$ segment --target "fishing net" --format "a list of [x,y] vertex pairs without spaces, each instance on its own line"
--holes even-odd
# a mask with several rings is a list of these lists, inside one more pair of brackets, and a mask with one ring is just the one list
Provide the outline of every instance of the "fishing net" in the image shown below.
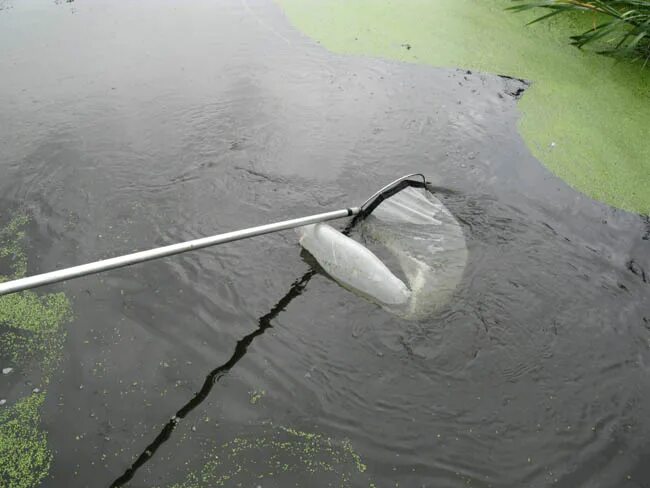
[[326,224],[316,224],[300,228],[301,245],[310,252],[328,274],[343,286],[406,319],[422,319],[435,313],[449,300],[461,279],[467,260],[467,248],[461,226],[448,209],[425,188],[407,187],[382,201],[362,222],[360,229],[363,236],[382,247],[395,258],[405,278],[406,283],[395,275],[372,251]]

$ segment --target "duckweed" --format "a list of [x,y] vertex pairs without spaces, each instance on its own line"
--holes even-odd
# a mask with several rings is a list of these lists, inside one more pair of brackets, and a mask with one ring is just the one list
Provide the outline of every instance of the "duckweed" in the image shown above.
[[[4,361],[9,361],[9,367],[29,368],[40,375],[39,387],[32,393],[0,407],[0,485],[9,488],[32,488],[39,485],[48,473],[52,459],[52,453],[47,444],[47,434],[40,426],[40,410],[45,398],[43,387],[49,383],[62,350],[65,332],[62,326],[72,318],[70,303],[64,294],[58,293],[41,295],[29,291],[0,297],[0,348]],[[19,215],[0,228],[0,281],[19,278],[27,273],[27,254],[25,250],[25,227],[28,222],[27,216]]]
[[293,428],[266,424],[258,436],[239,436],[213,449],[208,455],[207,460],[201,469],[188,475],[185,481],[175,485],[171,488],[195,488],[229,486],[245,486],[255,478],[261,485],[263,479],[285,480],[293,475],[300,476],[301,486],[309,486],[308,479],[321,485],[327,479],[331,486],[344,487],[358,486],[362,481],[367,487],[369,483],[365,474],[367,468],[349,441],[336,441],[322,434],[302,431]]
[[0,281],[22,277],[26,274],[27,264],[26,254],[24,250],[23,242],[25,237],[24,228],[28,222],[28,218],[24,215],[17,215],[10,220],[4,227],[0,228],[0,271],[4,263],[10,271],[9,277],[0,275]]
[[52,454],[47,445],[47,434],[40,429],[40,418],[39,411],[45,397],[43,393],[34,393],[21,400],[11,407],[0,410],[0,486],[15,488],[30,488],[38,485],[48,473],[52,459]]
[[256,405],[262,399],[265,394],[265,390],[255,390],[255,391],[251,393],[250,402],[252,405]]
[[552,172],[580,191],[594,198],[624,209],[650,215],[650,140],[647,136],[647,118],[650,111],[650,71],[635,64],[615,61],[588,51],[582,51],[568,44],[568,35],[588,29],[596,20],[592,14],[576,15],[528,26],[527,22],[538,17],[540,12],[529,11],[521,15],[503,11],[513,3],[508,0],[416,0],[405,2],[386,0],[360,0],[353,2],[341,0],[277,0],[296,26],[334,52],[378,57],[442,67],[456,67],[527,79],[533,83],[519,102],[522,113],[519,129],[531,152]]

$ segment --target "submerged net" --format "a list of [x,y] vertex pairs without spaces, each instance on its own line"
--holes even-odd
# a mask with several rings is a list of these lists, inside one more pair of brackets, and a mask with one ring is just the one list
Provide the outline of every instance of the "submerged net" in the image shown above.
[[432,315],[448,302],[461,279],[467,260],[467,249],[461,226],[445,206],[424,188],[408,187],[381,202],[362,223],[361,230],[364,236],[379,244],[395,257],[406,279],[406,284],[390,271],[386,265],[370,250],[326,224],[311,225],[300,229],[301,245],[311,253],[327,273],[338,282],[347,288],[378,304],[389,311],[407,319],[419,319]]
[[434,313],[447,303],[461,280],[467,261],[467,248],[462,228],[450,211],[426,189],[409,187],[381,203],[363,223],[362,230],[364,234],[384,246],[398,261],[407,280],[411,295],[404,308],[396,311],[406,318],[416,319],[425,317]]

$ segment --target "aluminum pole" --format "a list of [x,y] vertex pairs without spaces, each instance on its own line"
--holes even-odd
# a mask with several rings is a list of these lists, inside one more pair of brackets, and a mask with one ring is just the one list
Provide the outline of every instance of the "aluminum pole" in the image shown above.
[[318,214],[225,233],[143,251],[59,270],[6,282],[0,283],[0,296],[67,280],[108,270],[195,250],[252,237],[326,221],[357,215],[360,211],[359,206],[345,209]]

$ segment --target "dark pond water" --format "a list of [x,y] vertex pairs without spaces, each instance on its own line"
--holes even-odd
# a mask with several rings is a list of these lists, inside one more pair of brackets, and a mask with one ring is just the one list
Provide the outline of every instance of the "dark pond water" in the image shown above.
[[[312,268],[292,231],[115,271],[42,290],[64,290],[75,306],[60,366],[49,388],[42,420],[56,457],[44,486],[168,486],[194,478],[208,486],[546,487],[650,487],[650,227],[646,219],[588,200],[551,175],[533,158],[518,135],[515,93],[525,85],[493,75],[334,55],[291,27],[276,4],[266,1],[98,1],[55,4],[49,1],[3,1],[0,19],[0,197],[3,214],[27,208],[33,219],[29,231],[30,272],[37,272],[214,233],[356,204],[389,180],[408,172],[423,171],[440,189],[439,196],[463,225],[469,247],[469,265],[455,297],[439,315],[423,321],[406,322],[355,296]],[[323,464],[298,462],[310,448]],[[352,449],[368,469],[359,471]]]

